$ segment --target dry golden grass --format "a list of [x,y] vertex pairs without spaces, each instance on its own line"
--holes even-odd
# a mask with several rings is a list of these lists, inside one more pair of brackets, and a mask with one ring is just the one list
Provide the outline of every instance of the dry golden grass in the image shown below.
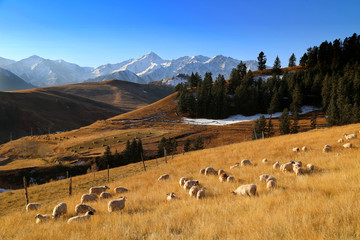
[[[43,203],[44,207],[37,212],[25,213],[23,190],[0,194],[0,239],[170,239],[360,239],[360,150],[360,139],[351,140],[354,147],[346,150],[336,141],[345,133],[359,132],[360,124],[317,130],[299,134],[241,143],[193,152],[177,156],[167,164],[163,163],[156,168],[155,160],[146,163],[151,167],[147,172],[142,172],[141,163],[131,165],[111,170],[112,181],[109,185],[112,189],[117,186],[124,186],[130,189],[125,209],[118,213],[108,214],[107,209],[107,201],[100,201],[91,205],[98,211],[88,223],[67,225],[65,220],[74,215],[74,206],[80,202],[81,194],[86,192],[91,185],[91,174],[73,178],[74,186],[74,194],[70,197],[66,197],[67,179],[29,188],[31,201]],[[287,162],[293,159],[300,160],[305,164],[313,163],[316,169],[313,173],[298,177],[291,173],[286,174],[272,168],[272,163],[276,161]],[[206,187],[207,198],[203,200],[190,199],[187,193],[179,187],[178,180],[183,176],[199,180],[202,185]],[[35,224],[34,216],[39,212],[43,214],[50,213],[52,208],[59,202],[67,202],[69,214],[62,219],[39,225]],[[236,183],[220,183],[217,177],[200,175],[199,170],[210,165],[216,169],[223,169],[236,178]],[[254,182],[258,187],[259,197],[251,198],[230,195],[230,192],[240,185]],[[273,191],[268,193],[264,183],[260,183],[258,177],[262,174],[272,174],[278,179],[278,187]],[[256,166],[229,170],[229,166],[246,158],[250,159]],[[167,203],[166,198],[167,192],[174,192],[182,199]],[[106,172],[98,172],[96,185],[106,184]],[[291,149],[296,146],[302,147],[304,144],[309,148],[308,152],[293,153]],[[164,173],[170,174],[170,180],[157,183],[157,178]],[[322,149],[325,144],[333,145],[333,152],[323,154]],[[270,164],[264,164],[260,161],[265,157],[269,159]]]

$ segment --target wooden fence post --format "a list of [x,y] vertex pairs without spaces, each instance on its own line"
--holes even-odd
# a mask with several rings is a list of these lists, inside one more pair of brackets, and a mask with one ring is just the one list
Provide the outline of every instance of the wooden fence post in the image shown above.
[[145,172],[146,170],[146,168],[143,156],[142,152],[141,154],[141,157],[144,169]]
[[107,180],[108,184],[110,180],[109,173],[109,164],[107,164]]
[[73,195],[72,194],[72,177],[70,177],[69,184],[69,196]]
[[167,163],[167,155],[165,147],[164,149],[164,153],[165,163]]
[[29,200],[28,196],[27,185],[26,178],[24,175],[23,180],[23,181],[25,192],[26,205],[29,204]]

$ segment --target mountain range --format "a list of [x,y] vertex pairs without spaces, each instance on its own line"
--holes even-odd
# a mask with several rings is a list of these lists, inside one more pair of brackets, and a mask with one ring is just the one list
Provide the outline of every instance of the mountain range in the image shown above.
[[[197,72],[204,77],[206,72],[212,72],[214,77],[221,73],[225,78],[229,78],[232,69],[239,64],[240,60],[220,55],[211,58],[200,55],[190,57],[186,56],[171,60],[165,60],[160,57],[154,52],[149,53],[137,59],[131,59],[115,64],[106,64],[95,68],[89,67],[82,67],[76,64],[67,62],[63,60],[53,60],[45,59],[35,55],[18,61],[0,58],[0,67],[12,72],[25,81],[33,85],[42,87],[85,82],[95,82],[113,79],[123,80],[138,83],[147,83],[154,81],[171,78],[179,74],[185,74],[189,75],[193,72]],[[257,70],[257,62],[254,60],[245,61],[249,70]]]

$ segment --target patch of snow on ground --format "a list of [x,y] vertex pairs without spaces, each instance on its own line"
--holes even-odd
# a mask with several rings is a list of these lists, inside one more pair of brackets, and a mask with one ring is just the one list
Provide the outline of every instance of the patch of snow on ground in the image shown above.
[[[240,115],[234,115],[229,117],[225,119],[198,119],[184,118],[183,117],[182,122],[186,124],[201,125],[219,125],[217,126],[232,124],[251,121],[259,119],[261,115],[265,115],[265,118],[270,118],[270,115],[267,114],[258,114],[250,116],[245,116],[238,114]],[[303,106],[301,109],[303,114],[317,110],[319,110],[319,108],[312,106]],[[281,116],[282,112],[277,112],[272,115],[273,118]]]
[[8,191],[12,191],[12,189],[6,189],[0,188],[0,193],[7,192]]

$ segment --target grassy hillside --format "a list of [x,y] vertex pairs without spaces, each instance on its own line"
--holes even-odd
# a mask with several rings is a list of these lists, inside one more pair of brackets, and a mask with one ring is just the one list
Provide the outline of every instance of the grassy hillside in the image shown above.
[[[38,211],[25,213],[23,190],[0,194],[1,229],[0,234],[1,239],[132,239],[316,239],[358,239],[360,235],[360,177],[360,139],[351,140],[353,149],[344,149],[337,140],[343,137],[343,133],[359,133],[360,124],[315,130],[299,134],[282,136],[269,139],[245,142],[178,155],[166,165],[160,158],[161,163],[157,168],[155,160],[147,161],[148,171],[143,172],[141,164],[134,164],[110,170],[111,182],[106,184],[106,171],[96,173],[96,185],[108,184],[111,189],[118,186],[128,187],[126,207],[119,213],[108,214],[107,209],[107,201],[99,201],[92,205],[97,211],[91,220],[83,224],[68,225],[65,220],[74,215],[74,206],[80,202],[80,197],[92,184],[92,173],[73,178],[73,196],[67,197],[68,179],[28,188],[31,202],[40,202],[44,206]],[[272,164],[277,161],[284,163],[293,159],[316,165],[314,172],[299,177],[292,173],[283,173],[272,168]],[[203,200],[190,199],[187,192],[179,187],[178,180],[183,176],[198,180],[206,188],[207,198]],[[49,214],[54,205],[65,201],[68,205],[68,213],[64,218],[37,226],[34,217],[37,213]],[[235,177],[235,183],[221,183],[216,176],[201,176],[198,170],[208,166],[223,170]],[[229,193],[240,185],[250,183],[257,184],[259,197],[248,197],[234,196]],[[259,182],[260,174],[271,174],[277,178],[277,188],[271,192],[267,190],[264,183]],[[255,166],[229,170],[229,166],[244,159],[250,159]],[[166,198],[167,192],[174,192],[182,199],[167,203]],[[308,146],[309,151],[296,153],[291,151],[294,146]],[[165,173],[170,175],[170,179],[159,183],[156,178]],[[333,147],[333,152],[325,153],[321,150],[326,143]],[[269,158],[270,164],[264,164],[260,161],[264,158]]]

